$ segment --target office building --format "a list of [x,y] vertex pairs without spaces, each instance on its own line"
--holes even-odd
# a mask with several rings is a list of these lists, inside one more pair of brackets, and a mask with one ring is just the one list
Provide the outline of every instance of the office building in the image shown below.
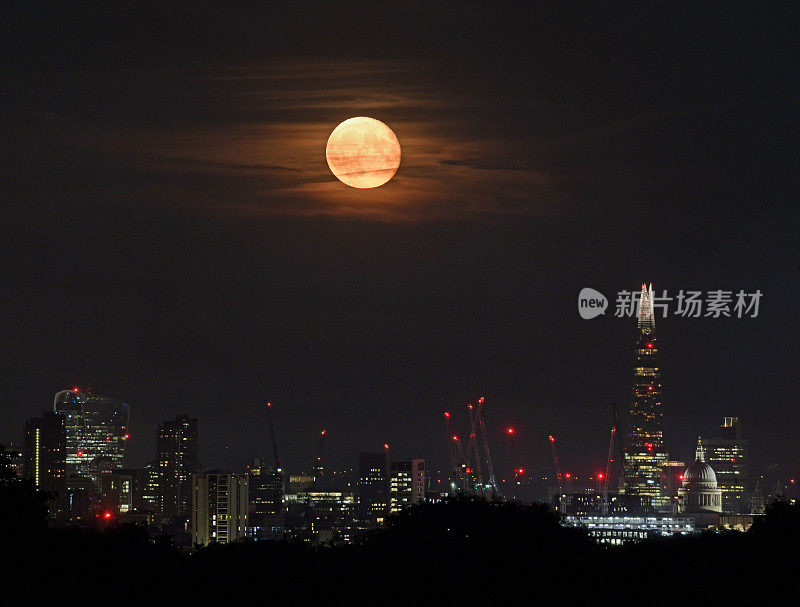
[[389,490],[388,465],[386,453],[374,453],[360,452],[359,457],[359,477],[357,490],[358,514],[363,525],[367,527],[383,523],[389,511]]
[[390,465],[389,480],[389,510],[391,514],[397,512],[424,499],[425,495],[425,464],[423,459],[410,459],[408,460],[392,461]]
[[191,531],[193,544],[204,546],[214,543],[225,544],[245,539],[247,535],[249,502],[248,493],[248,477],[244,475],[221,471],[192,474]]
[[248,469],[249,499],[250,506],[249,527],[249,535],[255,539],[282,539],[285,526],[284,481],[283,469],[272,466],[267,466],[263,460],[256,458]]
[[125,447],[127,439],[128,405],[120,401],[75,388],[58,392],[54,399],[54,411],[64,416],[65,441],[66,445],[66,471],[68,477],[90,478],[96,486],[99,480],[98,473],[103,461],[109,461],[112,468],[124,468]]
[[722,508],[724,512],[735,514],[748,514],[751,510],[750,502],[748,442],[741,435],[741,426],[737,417],[723,417],[717,438],[704,438],[701,443],[705,450],[705,459],[715,472],[718,486],[722,493]]
[[29,419],[25,425],[24,432],[24,438],[22,471],[24,476],[33,479],[38,489],[55,493],[49,505],[51,516],[56,516],[63,507],[66,487],[66,437],[63,415],[47,411],[40,417]]
[[158,513],[166,519],[189,517],[192,497],[192,486],[191,475],[199,471],[198,454],[198,428],[197,419],[184,415],[178,415],[172,420],[165,420],[159,426],[157,434],[157,453],[159,477]]

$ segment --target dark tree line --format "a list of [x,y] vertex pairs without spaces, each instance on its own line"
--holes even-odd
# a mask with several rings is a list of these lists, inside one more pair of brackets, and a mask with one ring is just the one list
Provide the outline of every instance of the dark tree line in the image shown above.
[[326,604],[424,605],[453,603],[501,605],[553,600],[571,604],[694,604],[703,601],[735,603],[751,591],[774,598],[794,590],[794,576],[783,571],[796,566],[800,531],[800,506],[778,501],[747,533],[711,531],[696,535],[656,538],[620,547],[599,546],[583,530],[563,527],[546,505],[523,505],[464,498],[437,504],[422,503],[393,516],[386,527],[366,535],[353,545],[316,548],[291,542],[244,542],[225,546],[213,545],[190,554],[178,551],[164,537],[153,541],[142,527],[123,525],[103,531],[46,528],[46,496],[12,473],[9,451],[2,450],[0,489],[2,520],[13,530],[3,550],[12,557],[3,577],[18,582],[32,600],[88,600],[164,604],[175,601],[248,600],[253,591],[263,603],[306,604],[322,601]]

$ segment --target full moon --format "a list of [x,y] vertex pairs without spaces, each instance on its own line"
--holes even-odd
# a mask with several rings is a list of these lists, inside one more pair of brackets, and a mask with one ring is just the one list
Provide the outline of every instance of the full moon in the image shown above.
[[401,148],[398,140],[393,131],[381,121],[367,117],[353,117],[342,122],[332,132],[327,142],[326,151],[327,162],[332,173],[346,185],[357,188],[373,188],[383,185],[393,177],[399,167],[401,158]]

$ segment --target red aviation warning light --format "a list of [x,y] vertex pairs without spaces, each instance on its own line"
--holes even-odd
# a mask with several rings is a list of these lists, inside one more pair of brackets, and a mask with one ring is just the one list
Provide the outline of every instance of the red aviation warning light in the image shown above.
[[389,443],[384,443],[384,448],[385,450],[389,450],[390,446]]
[[654,387],[651,385],[648,386],[648,391],[650,391],[654,390]]
[[79,392],[79,388],[78,387],[74,387],[73,390],[74,394],[75,393]]
[[85,453],[81,450],[80,449],[77,453],[78,458],[79,457],[82,457],[84,454]]
[[483,396],[478,399],[478,403],[481,404],[484,402],[485,398],[485,396],[484,398]]
[[654,344],[652,342],[647,344],[647,348],[653,348],[654,346]]
[[508,427],[510,428],[507,428],[507,433],[511,435],[515,434],[514,433],[514,429],[512,427]]
[[448,420],[450,416],[449,412],[445,412],[444,414],[445,418],[448,418]]
[[596,476],[598,480],[602,480],[604,478],[604,474],[602,472],[598,472],[596,475]]
[[452,438],[453,441],[459,441],[458,436],[454,435]]
[[112,516],[111,512],[106,511],[103,516],[103,518],[107,520],[111,518]]
[[555,442],[555,437],[554,439],[553,435],[549,435],[548,437],[550,442]]
[[573,476],[569,473],[565,473],[565,475],[564,475],[566,479],[571,479],[572,477]]
[[126,440],[130,438],[129,434],[126,434],[122,437]]

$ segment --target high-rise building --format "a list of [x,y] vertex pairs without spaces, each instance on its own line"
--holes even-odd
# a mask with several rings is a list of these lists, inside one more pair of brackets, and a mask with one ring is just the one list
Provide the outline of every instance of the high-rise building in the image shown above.
[[172,420],[165,420],[159,426],[157,434],[157,451],[159,482],[158,501],[158,511],[164,518],[189,517],[192,497],[192,486],[191,475],[199,471],[198,454],[198,430],[197,419],[184,415],[178,415]]
[[662,484],[662,466],[669,458],[663,435],[663,418],[661,373],[658,360],[659,351],[658,340],[655,331],[654,298],[652,284],[648,288],[643,283],[638,306],[638,331],[631,405],[628,416],[628,430],[624,453],[625,469],[624,490],[626,494],[648,497],[655,508],[665,506],[669,498]]
[[33,479],[39,489],[57,494],[50,505],[50,516],[56,516],[65,497],[66,481],[66,438],[63,414],[46,411],[41,417],[28,419],[24,429],[23,472],[24,477]]
[[192,487],[192,497],[191,524],[193,544],[205,546],[212,543],[224,544],[245,539],[247,535],[248,519],[248,476],[220,471],[209,471],[209,472],[191,475]]
[[410,459],[406,460],[392,461],[390,465],[389,482],[389,493],[390,513],[394,513],[420,501],[425,498],[425,465],[423,459]]
[[249,521],[251,538],[260,539],[280,539],[283,535],[285,524],[284,481],[283,469],[272,466],[267,466],[264,461],[256,458],[248,469],[250,513]]
[[751,509],[748,492],[749,488],[749,472],[748,441],[742,438],[740,425],[738,417],[723,417],[717,438],[703,438],[702,445],[705,449],[705,459],[715,471],[718,486],[722,493],[722,510],[727,513],[740,514],[749,513]]
[[366,527],[382,523],[388,514],[389,506],[389,493],[388,464],[386,454],[361,452],[359,456],[359,477],[357,493],[359,518]]
[[54,412],[64,415],[64,422],[66,449],[66,467],[67,477],[79,477],[91,479],[95,485],[99,482],[98,472],[105,461],[112,468],[124,468],[125,447],[127,439],[128,405],[120,401],[75,388],[58,392],[54,399]]

